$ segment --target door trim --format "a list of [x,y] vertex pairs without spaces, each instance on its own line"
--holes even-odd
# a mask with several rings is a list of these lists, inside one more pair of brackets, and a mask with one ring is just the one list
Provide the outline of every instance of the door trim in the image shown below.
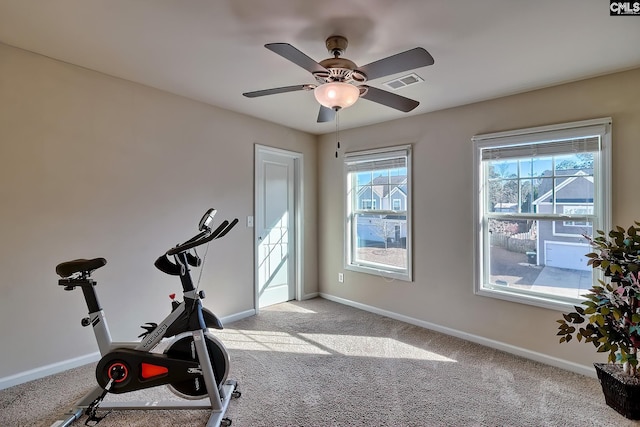
[[304,295],[303,285],[304,269],[303,265],[304,241],[304,215],[303,190],[304,186],[303,173],[303,155],[302,153],[261,145],[256,143],[254,154],[254,230],[253,234],[254,268],[254,309],[257,315],[259,312],[259,297],[258,262],[259,258],[258,249],[259,238],[255,222],[258,204],[258,190],[260,186],[258,169],[259,153],[267,153],[292,158],[294,161],[294,230],[295,236],[294,240],[295,244],[294,255],[295,259],[294,263],[295,271],[294,278],[295,282],[294,284],[295,300],[298,301],[302,300]]

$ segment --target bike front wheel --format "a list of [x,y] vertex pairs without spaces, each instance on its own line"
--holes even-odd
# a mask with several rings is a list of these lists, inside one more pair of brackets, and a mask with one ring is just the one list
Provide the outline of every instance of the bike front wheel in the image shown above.
[[[224,384],[227,378],[230,364],[229,356],[224,346],[221,341],[211,334],[205,331],[205,341],[218,390]],[[164,351],[167,356],[178,359],[198,361],[198,357],[193,338],[192,333],[184,333],[176,336]],[[208,394],[203,375],[197,375],[188,380],[172,383],[166,386],[175,394],[186,399],[200,399],[205,398]]]

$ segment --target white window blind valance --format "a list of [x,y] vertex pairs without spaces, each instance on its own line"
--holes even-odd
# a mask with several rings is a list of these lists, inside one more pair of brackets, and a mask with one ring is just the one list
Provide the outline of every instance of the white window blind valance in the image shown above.
[[555,125],[473,136],[472,140],[480,151],[482,160],[520,158],[571,153],[577,153],[596,152],[601,150],[602,139],[610,129],[611,118],[604,118],[571,123],[559,126]]
[[516,145],[511,145],[482,149],[482,160],[491,160],[508,159],[538,157],[574,153],[581,153],[596,152],[600,151],[600,136],[587,138],[562,140],[563,141],[540,142]]
[[356,152],[352,153],[345,153],[344,158],[345,168],[347,172],[362,172],[389,169],[405,168],[408,164],[408,158],[410,151],[410,146],[406,146],[408,147],[398,150],[396,146],[393,150],[382,150],[375,152],[369,152],[365,154]]

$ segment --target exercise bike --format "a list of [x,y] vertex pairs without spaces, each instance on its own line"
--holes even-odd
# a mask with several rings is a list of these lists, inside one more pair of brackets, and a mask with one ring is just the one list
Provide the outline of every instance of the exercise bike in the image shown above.
[[[87,414],[86,425],[95,425],[107,415],[98,416],[98,409],[109,411],[116,409],[211,409],[211,414],[206,427],[231,425],[231,420],[224,416],[231,398],[241,397],[236,381],[227,379],[230,363],[228,354],[222,342],[209,332],[209,328],[222,330],[223,324],[214,314],[202,306],[203,292],[196,289],[191,278],[190,267],[200,267],[203,262],[194,248],[223,237],[237,224],[239,219],[225,220],[213,231],[212,223],[217,210],[209,209],[200,220],[198,235],[170,249],[156,260],[154,265],[164,273],[179,277],[183,288],[183,302],[175,301],[175,294],[170,295],[172,308],[170,313],[162,322],[142,325],[144,332],[139,336],[141,342],[113,342],[109,330],[104,312],[100,305],[95,289],[97,282],[91,278],[92,273],[106,264],[105,258],[79,259],[58,264],[55,272],[60,276],[59,285],[68,291],[81,288],[90,314],[80,322],[84,327],[92,325],[101,355],[95,372],[98,385],[64,415],[68,417],[55,423],[51,426],[65,427]],[[172,392],[185,400],[114,402],[102,401],[108,393],[120,394],[154,387],[166,384]],[[161,353],[152,351],[164,338],[174,338]]]

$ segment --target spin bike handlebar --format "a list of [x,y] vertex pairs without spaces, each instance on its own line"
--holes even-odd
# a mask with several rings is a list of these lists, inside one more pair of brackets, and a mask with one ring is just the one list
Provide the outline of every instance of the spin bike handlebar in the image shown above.
[[[164,254],[159,257],[154,264],[160,271],[170,275],[181,276],[182,279],[187,280],[184,276],[188,272],[185,268],[187,264],[196,267],[200,266],[201,260],[197,255],[193,255],[189,250],[218,238],[225,236],[238,222],[237,218],[231,221],[225,220],[213,231],[210,226],[216,213],[215,209],[209,209],[204,215],[201,220],[199,226],[200,233],[185,242],[170,249]],[[169,260],[169,256],[174,256],[177,262],[175,263]],[[186,290],[192,286],[188,284],[184,285]]]
[[203,231],[197,235],[183,243],[167,251],[166,254],[170,256],[185,252],[188,250],[209,242],[215,239],[223,237],[238,223],[238,219],[236,218],[230,222],[225,220],[213,231],[210,229]]

